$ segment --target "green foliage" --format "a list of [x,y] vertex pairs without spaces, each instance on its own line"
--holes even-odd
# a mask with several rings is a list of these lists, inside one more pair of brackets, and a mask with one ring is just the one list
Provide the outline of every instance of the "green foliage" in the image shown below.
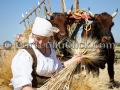
[[120,47],[120,43],[118,43],[117,46]]
[[117,58],[120,59],[120,55],[117,55]]
[[115,53],[120,53],[120,50],[116,50]]

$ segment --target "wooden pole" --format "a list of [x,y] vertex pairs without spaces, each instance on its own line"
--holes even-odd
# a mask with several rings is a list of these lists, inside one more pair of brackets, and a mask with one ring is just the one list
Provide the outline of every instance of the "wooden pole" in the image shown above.
[[36,8],[34,6],[34,13],[37,18]]
[[62,13],[64,13],[64,7],[63,0],[61,0],[61,1]]
[[47,0],[49,9],[50,9],[50,13],[52,13],[51,4],[50,6],[50,2],[51,1]]
[[[29,27],[30,27],[30,23],[29,18],[27,18],[28,22]],[[28,13],[26,11],[26,18],[28,15]]]
[[46,19],[48,19],[47,16],[46,7],[45,2],[43,3],[44,9],[44,14]]
[[[32,17],[32,13],[31,15],[32,19],[32,25],[34,22],[34,18]],[[31,14],[31,9],[31,7],[29,10]]]
[[40,4],[38,0],[38,7],[39,5],[38,9],[39,14],[40,12],[40,16],[42,19],[42,12],[40,6],[39,7]]
[[23,21],[24,23],[26,19],[31,15],[32,15],[33,12],[36,11],[37,8],[44,3],[45,0],[43,0],[40,4],[40,5],[35,8],[34,9],[29,15],[20,22],[20,25]]
[[76,3],[76,9],[79,9],[79,0],[77,0]]
[[[24,29],[28,28],[26,26],[26,22],[24,21]],[[24,20],[24,14],[22,14],[22,19]]]
[[74,0],[74,12],[76,12],[76,0]]

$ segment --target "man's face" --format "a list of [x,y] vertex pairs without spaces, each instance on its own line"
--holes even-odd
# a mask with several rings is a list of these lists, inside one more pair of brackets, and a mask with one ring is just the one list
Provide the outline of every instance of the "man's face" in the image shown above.
[[40,48],[47,46],[47,44],[49,41],[50,37],[46,37],[37,35],[33,35],[35,45],[36,43],[37,45],[37,47]]

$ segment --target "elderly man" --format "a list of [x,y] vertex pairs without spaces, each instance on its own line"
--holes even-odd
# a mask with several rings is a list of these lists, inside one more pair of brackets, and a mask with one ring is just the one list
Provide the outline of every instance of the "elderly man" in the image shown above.
[[34,90],[34,88],[37,88],[44,84],[43,82],[44,80],[49,78],[54,73],[60,71],[63,67],[67,67],[69,64],[73,62],[73,60],[78,60],[78,63],[80,63],[82,59],[79,55],[77,55],[73,57],[69,60],[63,63],[62,63],[57,60],[55,51],[52,45],[49,41],[51,36],[55,33],[59,32],[59,29],[55,27],[53,27],[51,23],[45,19],[37,17],[36,17],[32,30],[32,32],[29,38],[29,43],[32,44],[31,48],[29,48],[29,50],[25,48],[24,49],[20,49],[17,53],[13,59],[11,67],[12,69],[13,78],[11,80],[11,85],[13,85],[14,89],[15,90]]

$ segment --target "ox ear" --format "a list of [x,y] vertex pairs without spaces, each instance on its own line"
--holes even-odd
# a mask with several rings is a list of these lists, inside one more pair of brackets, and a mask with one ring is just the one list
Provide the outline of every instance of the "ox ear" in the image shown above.
[[117,14],[118,12],[118,10],[117,8],[116,12],[115,12],[111,15],[113,19]]
[[96,17],[95,16],[90,10],[90,8],[89,6],[88,11],[89,13],[92,18]]

